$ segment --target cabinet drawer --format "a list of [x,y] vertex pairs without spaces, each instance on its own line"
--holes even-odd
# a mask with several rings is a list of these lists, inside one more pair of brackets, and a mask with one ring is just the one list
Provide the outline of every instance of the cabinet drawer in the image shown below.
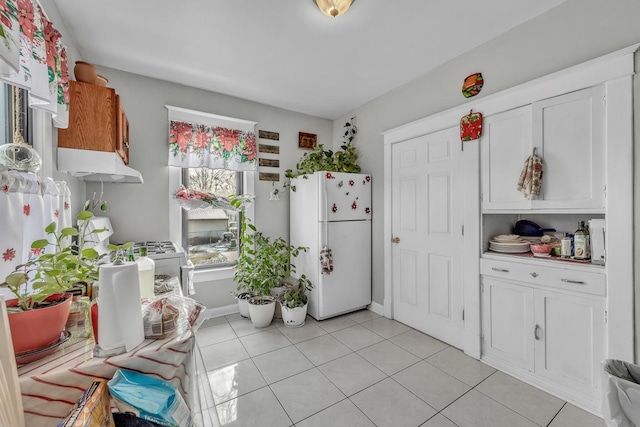
[[511,280],[525,282],[529,284],[590,294],[604,296],[606,293],[606,278],[605,274],[601,273],[554,267],[542,266],[532,264],[486,259],[481,259],[481,274]]

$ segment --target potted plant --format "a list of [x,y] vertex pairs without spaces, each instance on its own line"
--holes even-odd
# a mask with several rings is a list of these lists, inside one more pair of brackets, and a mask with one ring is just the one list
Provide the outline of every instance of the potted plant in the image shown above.
[[[73,227],[64,228],[58,231],[55,223],[49,224],[45,229],[48,238],[36,240],[31,244],[31,253],[36,256],[24,264],[18,265],[0,286],[6,286],[17,298],[7,301],[9,321],[15,353],[22,353],[47,346],[59,340],[69,314],[72,294],[66,292],[78,283],[89,283],[98,279],[98,261],[100,256],[94,248],[83,248],[91,234],[107,231],[101,228],[89,232],[89,219],[93,217],[93,212],[83,210],[77,217],[80,223],[80,230]],[[72,237],[78,238],[75,244],[66,245]],[[46,252],[46,247],[54,247],[50,253]],[[31,291],[27,291],[31,281]]]
[[[345,131],[343,135],[343,141],[340,151],[325,150],[322,144],[318,145],[313,151],[304,154],[300,160],[296,165],[296,171],[289,169],[285,171],[285,177],[289,179],[314,173],[319,171],[353,173],[358,173],[362,170],[358,163],[358,154],[353,144],[357,132],[357,128],[353,123],[355,116],[344,125]],[[290,187],[292,191],[296,191],[295,186],[290,186],[289,183],[285,183],[285,187]]]
[[[237,293],[233,293],[238,297],[239,305],[243,294],[248,294],[249,315],[255,327],[265,327],[271,323],[275,310],[275,298],[270,295],[271,289],[278,286],[295,272],[295,267],[292,263],[292,258],[298,256],[301,251],[307,251],[306,247],[295,247],[287,244],[285,240],[281,237],[273,239],[263,235],[247,218],[243,211],[241,216],[240,229],[241,248],[234,276],[234,280],[238,283]],[[238,209],[243,210],[247,200],[246,196],[232,196],[229,204]]]
[[306,293],[307,290],[311,290],[313,286],[309,279],[303,274],[298,280],[298,288],[290,288],[285,291],[281,300],[282,316],[285,326],[292,327],[299,327],[304,326],[307,312],[308,299]]
[[270,295],[271,289],[279,285],[295,271],[295,265],[290,261],[308,248],[288,245],[284,239],[280,237],[272,239],[257,231],[254,225],[249,224],[251,230],[250,237],[245,237],[236,269],[234,279],[240,284],[239,289],[249,290],[252,296],[248,301],[250,317],[255,327],[264,327],[270,324],[274,316],[276,299]]

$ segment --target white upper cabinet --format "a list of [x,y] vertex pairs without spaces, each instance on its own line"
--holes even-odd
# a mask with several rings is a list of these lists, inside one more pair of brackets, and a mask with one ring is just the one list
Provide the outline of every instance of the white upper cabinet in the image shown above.
[[604,150],[605,146],[604,125],[604,86],[598,86],[533,103],[533,143],[543,160],[543,174],[542,189],[539,199],[533,201],[532,208],[549,209],[559,208],[596,209],[604,209]]
[[480,142],[482,162],[482,187],[483,209],[530,209],[531,203],[517,189],[517,183],[525,160],[531,153],[532,132],[531,128],[532,106],[528,105],[519,108],[491,115],[484,119],[483,128],[483,135]]
[[[482,138],[482,166],[483,210],[514,210],[527,209],[550,210],[575,210],[604,211],[604,152],[605,144],[604,121],[604,88],[602,85],[535,102],[526,106],[489,116],[485,119],[484,134]],[[517,190],[517,182],[527,157],[535,150],[544,162],[541,194],[530,201]]]

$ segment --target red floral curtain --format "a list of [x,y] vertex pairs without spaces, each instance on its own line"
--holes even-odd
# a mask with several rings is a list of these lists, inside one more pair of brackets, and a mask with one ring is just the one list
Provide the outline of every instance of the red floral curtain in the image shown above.
[[58,127],[66,128],[68,124],[69,94],[68,96],[69,80],[65,46],[60,41],[61,35],[47,18],[39,4],[33,0],[0,0],[0,80],[25,89],[29,91],[29,106],[47,111],[54,117],[54,124]]
[[255,132],[235,129],[218,126],[211,126],[183,121],[171,120],[169,132],[169,165],[185,168],[198,167],[207,167],[213,169],[223,169],[239,171],[256,170],[256,141]]

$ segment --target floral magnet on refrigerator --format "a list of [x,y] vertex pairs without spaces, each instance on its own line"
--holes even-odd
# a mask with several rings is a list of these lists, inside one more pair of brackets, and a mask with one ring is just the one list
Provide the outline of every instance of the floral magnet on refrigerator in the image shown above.
[[469,111],[471,112],[467,115],[463,116],[460,121],[460,137],[463,142],[472,140],[479,139],[482,133],[482,121],[483,123],[482,113]]

